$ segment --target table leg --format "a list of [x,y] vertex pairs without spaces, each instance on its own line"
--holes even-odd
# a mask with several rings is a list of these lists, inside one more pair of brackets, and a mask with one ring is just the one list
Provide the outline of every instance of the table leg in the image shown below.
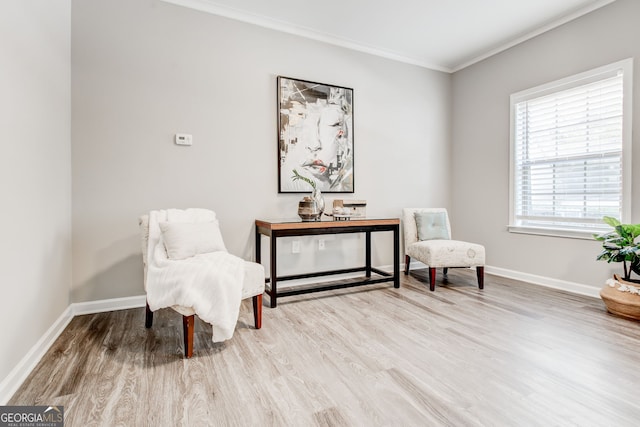
[[371,276],[371,234],[370,230],[365,232],[366,238],[365,248],[366,265],[366,277],[370,278]]
[[257,224],[255,227],[255,262],[259,264],[261,263],[261,235],[259,232]]
[[276,236],[273,232],[270,238],[270,286],[271,290],[270,299],[270,308],[276,308],[277,304],[277,251],[276,246],[277,240]]
[[400,226],[396,225],[393,230],[394,250],[394,288],[400,288],[400,256],[399,233],[399,227]]

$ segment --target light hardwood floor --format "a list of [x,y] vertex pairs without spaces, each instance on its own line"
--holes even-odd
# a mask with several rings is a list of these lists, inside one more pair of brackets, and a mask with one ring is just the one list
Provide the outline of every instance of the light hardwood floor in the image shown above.
[[439,282],[435,292],[429,292],[426,269],[403,276],[400,290],[386,284],[280,299],[277,309],[264,308],[263,329],[253,330],[250,300],[244,302],[235,336],[223,344],[211,343],[211,327],[197,320],[193,359],[183,360],[181,316],[169,309],[156,312],[152,330],[144,329],[144,308],[75,317],[8,404],[15,405],[65,405],[65,426],[373,426],[637,426],[640,419],[640,323],[607,315],[602,301],[487,275],[484,290],[477,289],[472,270],[450,270],[448,285]]

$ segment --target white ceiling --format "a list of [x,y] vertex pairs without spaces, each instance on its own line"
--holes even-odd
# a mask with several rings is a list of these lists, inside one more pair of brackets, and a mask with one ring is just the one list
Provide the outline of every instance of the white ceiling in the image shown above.
[[433,69],[450,72],[456,71],[523,41],[610,3],[616,0],[324,0],[311,2],[307,0],[162,0],[167,2],[181,5],[250,23]]

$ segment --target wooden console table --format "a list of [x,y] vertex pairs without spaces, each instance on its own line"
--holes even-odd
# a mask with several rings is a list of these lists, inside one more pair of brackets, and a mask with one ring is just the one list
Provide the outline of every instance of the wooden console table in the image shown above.
[[[274,309],[277,305],[277,298],[313,292],[351,287],[393,281],[395,289],[400,287],[399,267],[399,226],[400,222],[399,218],[381,219],[370,219],[366,218],[341,221],[320,221],[304,222],[298,219],[282,220],[255,220],[255,238],[256,262],[261,264],[261,239],[262,235],[270,237],[270,276],[267,280],[266,293],[270,296],[270,307]],[[365,233],[366,237],[365,246],[365,266],[361,267],[317,272],[279,277],[277,273],[277,239],[281,237],[304,236],[345,233]],[[393,231],[393,274],[371,267],[371,232]],[[324,284],[287,287],[283,290],[278,290],[277,284],[281,281],[348,273],[364,271],[366,276],[357,282],[352,279]],[[378,276],[372,278],[372,272]]]

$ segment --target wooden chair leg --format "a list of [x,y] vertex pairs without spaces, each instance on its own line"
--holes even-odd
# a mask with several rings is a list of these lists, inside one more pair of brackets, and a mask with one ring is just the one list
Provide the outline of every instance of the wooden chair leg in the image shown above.
[[407,275],[408,275],[409,271],[410,261],[410,257],[411,256],[405,255],[405,269],[404,274]]
[[153,323],[153,311],[151,311],[147,301],[146,307],[145,326],[147,328],[151,328]]
[[477,266],[476,269],[477,278],[478,282],[479,289],[483,289],[484,287],[484,266]]
[[193,354],[194,329],[194,315],[186,316],[183,315],[183,332],[184,338],[185,358],[191,358]]
[[448,273],[448,268],[444,267],[446,268],[443,268],[443,276],[445,276],[445,279]]
[[436,268],[431,268],[430,266],[429,271],[429,276],[430,286],[430,290],[433,291],[435,290],[436,278]]
[[263,304],[262,299],[263,295],[261,294],[253,297],[252,300],[253,304],[254,320],[255,327],[256,329],[260,329],[261,328],[262,318],[262,306]]

